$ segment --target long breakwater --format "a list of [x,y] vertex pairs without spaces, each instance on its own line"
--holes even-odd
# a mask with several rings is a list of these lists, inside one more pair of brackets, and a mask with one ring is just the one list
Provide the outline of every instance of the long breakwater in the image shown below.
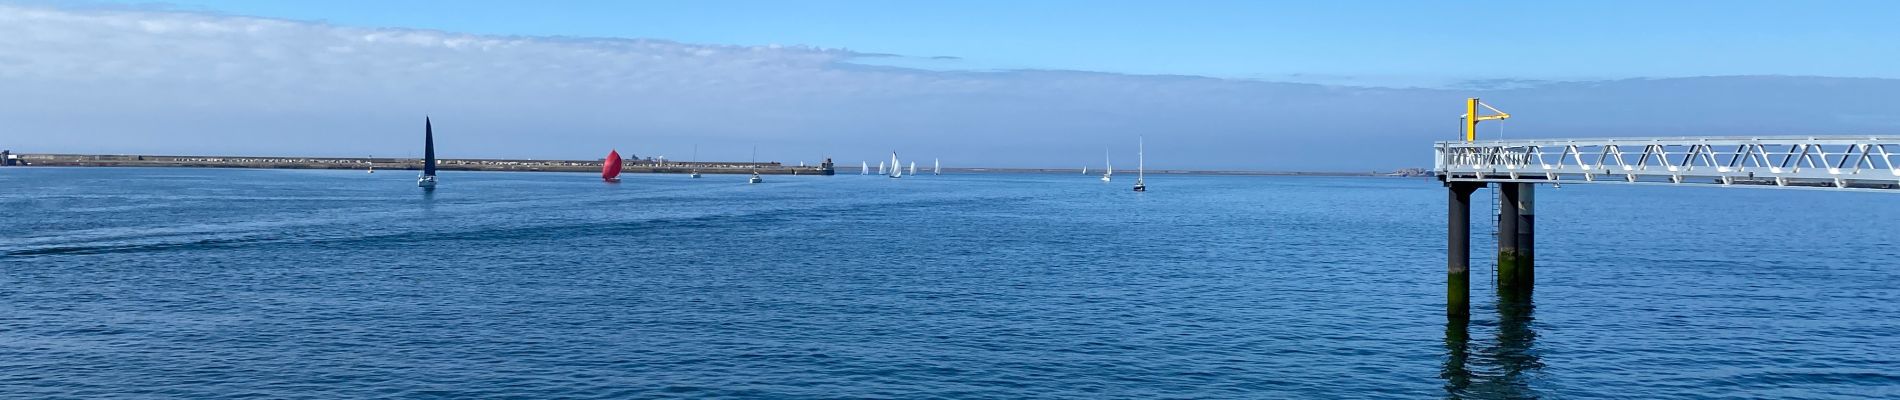
[[[45,154],[17,154],[13,160],[19,165],[34,166],[246,168],[390,170],[421,170],[422,160],[412,158],[344,158],[306,157],[214,156]],[[710,174],[740,174],[829,175],[835,172],[828,161],[815,165],[789,165],[779,162],[729,162],[725,161],[687,162],[668,160],[625,160],[622,173],[688,173],[694,171]],[[440,170],[463,171],[587,172],[599,172],[605,160],[464,159],[439,159],[437,166]]]

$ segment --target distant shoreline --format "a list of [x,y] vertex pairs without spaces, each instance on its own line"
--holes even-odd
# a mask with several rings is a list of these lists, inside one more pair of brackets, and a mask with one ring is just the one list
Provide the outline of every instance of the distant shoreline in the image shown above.
[[[413,158],[286,157],[264,156],[210,156],[55,154],[29,153],[11,155],[17,162],[14,166],[227,168],[365,170],[419,170],[422,160]],[[857,175],[849,167],[826,170],[822,165],[787,166],[779,162],[684,162],[669,160],[626,160],[622,173],[687,173],[694,170],[710,174],[740,174],[823,175],[833,172],[845,175]],[[440,159],[438,170],[454,171],[577,172],[600,172],[604,160],[459,159]],[[1422,177],[1430,175],[1424,169],[1413,168],[1384,172],[1215,170],[1157,169],[1145,173],[1160,175],[1270,176],[1357,177],[1383,176],[1398,177]],[[1079,168],[1005,168],[960,167],[942,169],[947,173],[979,173],[1020,174],[1025,173],[1078,174]]]

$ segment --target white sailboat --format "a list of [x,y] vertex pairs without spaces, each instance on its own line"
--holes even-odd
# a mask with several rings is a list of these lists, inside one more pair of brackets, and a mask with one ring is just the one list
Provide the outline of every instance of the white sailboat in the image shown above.
[[1137,181],[1133,187],[1133,191],[1138,192],[1146,192],[1145,180],[1145,139],[1138,137],[1138,176]]
[[868,162],[861,161],[861,171],[860,175],[869,175],[869,169]]
[[690,178],[701,178],[701,175],[697,169],[697,146],[695,144],[693,154],[693,162],[695,166],[691,171]]
[[756,163],[756,146],[754,146],[751,160],[748,161],[754,165],[750,168],[753,168],[753,175],[749,178],[748,183],[753,184],[762,183],[762,178],[757,169],[758,165]]
[[881,161],[877,168],[877,174],[880,175],[887,175],[885,168],[885,162]]
[[1086,176],[1087,174],[1088,176],[1088,170],[1086,166],[1085,165],[1082,169],[1082,174]]
[[941,175],[941,168],[940,159],[933,159],[933,175]]
[[1106,170],[1100,179],[1103,182],[1111,182],[1113,172],[1112,163],[1109,159],[1108,153],[1108,149],[1105,147],[1105,164]]
[[908,174],[913,175],[913,176],[917,174],[916,169],[916,165],[914,161],[909,164],[909,167]]
[[901,168],[901,164],[894,151],[891,157],[890,163],[891,165],[889,177],[892,178],[901,178],[903,174]]

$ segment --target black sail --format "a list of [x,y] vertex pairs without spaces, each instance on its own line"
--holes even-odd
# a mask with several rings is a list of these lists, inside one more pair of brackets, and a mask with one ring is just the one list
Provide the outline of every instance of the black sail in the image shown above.
[[429,118],[425,117],[425,154],[423,170],[423,175],[430,176],[436,175],[436,161],[433,146],[432,125]]

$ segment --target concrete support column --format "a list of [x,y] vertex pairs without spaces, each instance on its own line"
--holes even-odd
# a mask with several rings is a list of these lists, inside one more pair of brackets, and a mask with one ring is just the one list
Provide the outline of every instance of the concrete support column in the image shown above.
[[1465,182],[1446,182],[1449,194],[1447,216],[1448,238],[1447,267],[1448,280],[1447,291],[1447,317],[1455,321],[1462,321],[1469,318],[1470,246],[1470,194],[1484,184]]
[[1517,286],[1522,287],[1525,294],[1529,294],[1535,283],[1534,222],[1534,195],[1536,184],[1530,183],[1520,183],[1518,206],[1518,218],[1516,241],[1516,245],[1518,253],[1517,261],[1519,270]]
[[1499,291],[1513,295],[1529,295],[1534,285],[1534,199],[1534,183],[1499,183],[1500,191],[1499,201],[1497,283]]

